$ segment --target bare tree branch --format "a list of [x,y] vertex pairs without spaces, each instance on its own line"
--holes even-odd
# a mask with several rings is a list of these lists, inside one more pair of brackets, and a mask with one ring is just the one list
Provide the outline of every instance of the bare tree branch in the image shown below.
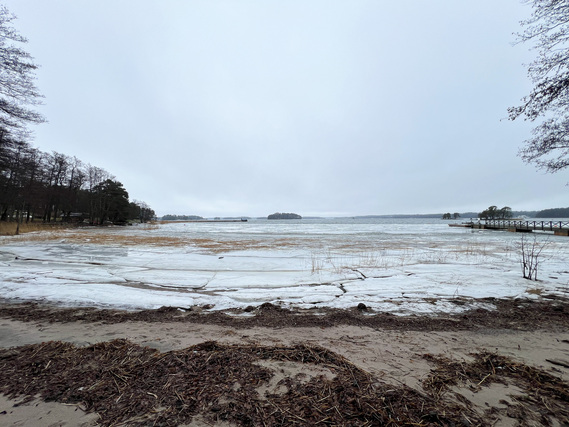
[[518,153],[524,162],[530,163],[551,173],[555,173],[569,166],[569,2],[565,0],[525,0],[533,9],[531,17],[521,23],[525,30],[517,35],[517,43],[533,43],[533,47],[538,51],[538,56],[528,67],[528,74],[534,85],[532,91],[522,99],[521,105],[508,108],[510,121],[521,117],[530,121],[544,120],[532,130],[532,137],[525,141]]

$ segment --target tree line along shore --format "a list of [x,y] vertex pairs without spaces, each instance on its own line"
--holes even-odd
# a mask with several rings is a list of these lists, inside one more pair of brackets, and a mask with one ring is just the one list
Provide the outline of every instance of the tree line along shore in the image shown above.
[[41,104],[43,97],[35,85],[35,71],[38,67],[29,53],[21,47],[28,41],[11,25],[15,18],[6,7],[0,6],[0,112],[0,222],[28,223],[38,221],[45,223],[58,222],[76,222],[94,224],[125,224],[130,220],[147,221],[155,216],[154,211],[144,202],[129,199],[129,195],[122,183],[104,169],[90,165],[74,157],[56,152],[46,153],[31,145],[32,133],[28,126],[42,123],[47,120],[34,108]]

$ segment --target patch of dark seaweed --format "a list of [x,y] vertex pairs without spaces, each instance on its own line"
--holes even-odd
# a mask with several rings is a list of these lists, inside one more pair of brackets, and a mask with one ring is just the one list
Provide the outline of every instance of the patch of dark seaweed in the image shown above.
[[119,323],[131,321],[148,322],[180,322],[210,324],[243,328],[258,326],[279,328],[290,327],[331,327],[341,325],[350,325],[375,328],[431,331],[444,330],[468,330],[486,328],[524,330],[535,330],[545,327],[549,329],[561,329],[569,327],[569,299],[549,296],[538,300],[526,299],[480,299],[479,303],[490,304],[496,308],[492,310],[477,308],[457,314],[419,315],[400,316],[381,312],[372,312],[369,308],[365,311],[357,308],[347,309],[322,308],[306,310],[285,308],[269,303],[265,303],[257,307],[219,311],[206,310],[202,307],[164,307],[153,310],[130,311],[90,308],[64,308],[27,302],[18,304],[10,303],[0,304],[0,317],[16,319],[22,321],[58,322],[92,322]]

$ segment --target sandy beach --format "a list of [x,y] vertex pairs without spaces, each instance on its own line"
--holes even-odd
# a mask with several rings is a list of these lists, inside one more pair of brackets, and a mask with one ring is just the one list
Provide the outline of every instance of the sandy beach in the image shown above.
[[[0,309],[0,353],[4,374],[1,383],[0,424],[21,426],[162,425],[313,425],[318,417],[323,425],[407,425],[413,421],[425,425],[560,425],[569,423],[568,399],[569,395],[569,301],[543,298],[538,301],[504,301],[495,312],[480,310],[442,318],[423,316],[398,317],[355,308],[351,310],[290,311],[268,304],[240,313],[209,313],[205,310],[185,311],[173,308],[132,312],[89,309],[66,309],[42,305],[4,303]],[[175,391],[181,407],[172,409],[160,393],[168,394],[169,382],[158,388],[151,369],[147,367],[148,390],[130,370],[143,363],[152,368],[155,362],[125,363],[125,357],[109,370],[114,376],[105,392],[110,399],[99,404],[85,393],[67,393],[74,387],[82,391],[103,379],[105,372],[81,373],[91,365],[85,358],[100,351],[145,354],[151,359],[171,357],[184,360],[207,353],[207,368],[197,374],[218,388],[205,400],[191,406],[180,384]],[[130,386],[142,389],[149,402],[128,414],[119,405]],[[358,391],[352,398],[371,407],[356,413],[347,398],[346,368],[353,376]],[[49,371],[59,357],[67,359],[65,370],[78,370],[73,378],[59,378],[61,371]],[[211,371],[212,359],[224,355],[249,354],[245,360],[221,362]],[[378,411],[387,393],[400,396],[388,410]],[[169,367],[169,375],[183,374],[183,369]],[[225,364],[234,366],[230,374],[219,371]],[[311,403],[300,408],[297,403],[304,398]],[[45,379],[42,388],[36,384],[38,375]],[[304,353],[320,355],[310,361]],[[480,360],[491,363],[485,371]],[[52,392],[57,387],[63,388],[59,395]],[[117,361],[123,356],[104,356]],[[252,367],[260,371],[243,374]]]

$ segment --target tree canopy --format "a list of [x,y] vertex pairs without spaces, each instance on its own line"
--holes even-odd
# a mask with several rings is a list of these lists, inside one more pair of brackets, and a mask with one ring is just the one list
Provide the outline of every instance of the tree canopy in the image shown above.
[[547,171],[553,173],[569,166],[569,3],[565,0],[525,0],[533,9],[531,17],[521,23],[524,30],[516,36],[518,43],[532,43],[538,54],[536,59],[528,65],[528,74],[534,86],[529,95],[523,98],[520,106],[508,108],[509,118],[513,120],[522,117],[530,121],[539,121],[532,131],[532,137],[525,141],[524,146],[520,149],[519,154],[523,160]]
[[101,224],[106,222],[125,223],[127,219],[135,219],[146,222],[154,218],[155,213],[146,203],[137,201],[129,202],[128,193],[121,183],[104,169],[84,163],[78,159],[58,152],[45,153],[23,142],[17,146],[4,151],[5,156],[0,164],[0,220],[8,221],[18,218],[27,222],[37,219],[47,222],[58,220],[69,221],[78,218],[76,214],[81,213],[83,219],[92,224]]
[[15,18],[4,6],[0,6],[0,220],[6,221],[16,219],[28,221],[40,219],[47,223],[56,220],[86,220],[94,224],[108,222],[125,223],[127,219],[138,219],[144,223],[154,217],[154,211],[143,202],[129,202],[127,192],[119,181],[103,169],[85,164],[78,159],[61,153],[46,153],[30,146],[28,125],[45,121],[43,117],[31,107],[39,105],[42,98],[34,83],[37,66],[30,55],[20,47],[26,40],[10,25]]
[[20,139],[27,134],[26,125],[30,123],[40,123],[44,121],[43,116],[30,107],[41,103],[42,96],[35,86],[35,71],[38,67],[29,53],[22,49],[20,45],[28,41],[23,37],[12,27],[11,23],[15,18],[5,6],[0,6],[0,136],[1,140],[9,136],[13,138]]
[[460,218],[460,214],[455,212],[452,216],[450,213],[447,213],[443,214],[442,219],[456,219]]
[[479,214],[478,213],[478,217],[484,219],[510,219],[513,215],[512,211],[510,207],[506,206],[500,209],[496,208],[498,207],[494,205],[488,208]]

